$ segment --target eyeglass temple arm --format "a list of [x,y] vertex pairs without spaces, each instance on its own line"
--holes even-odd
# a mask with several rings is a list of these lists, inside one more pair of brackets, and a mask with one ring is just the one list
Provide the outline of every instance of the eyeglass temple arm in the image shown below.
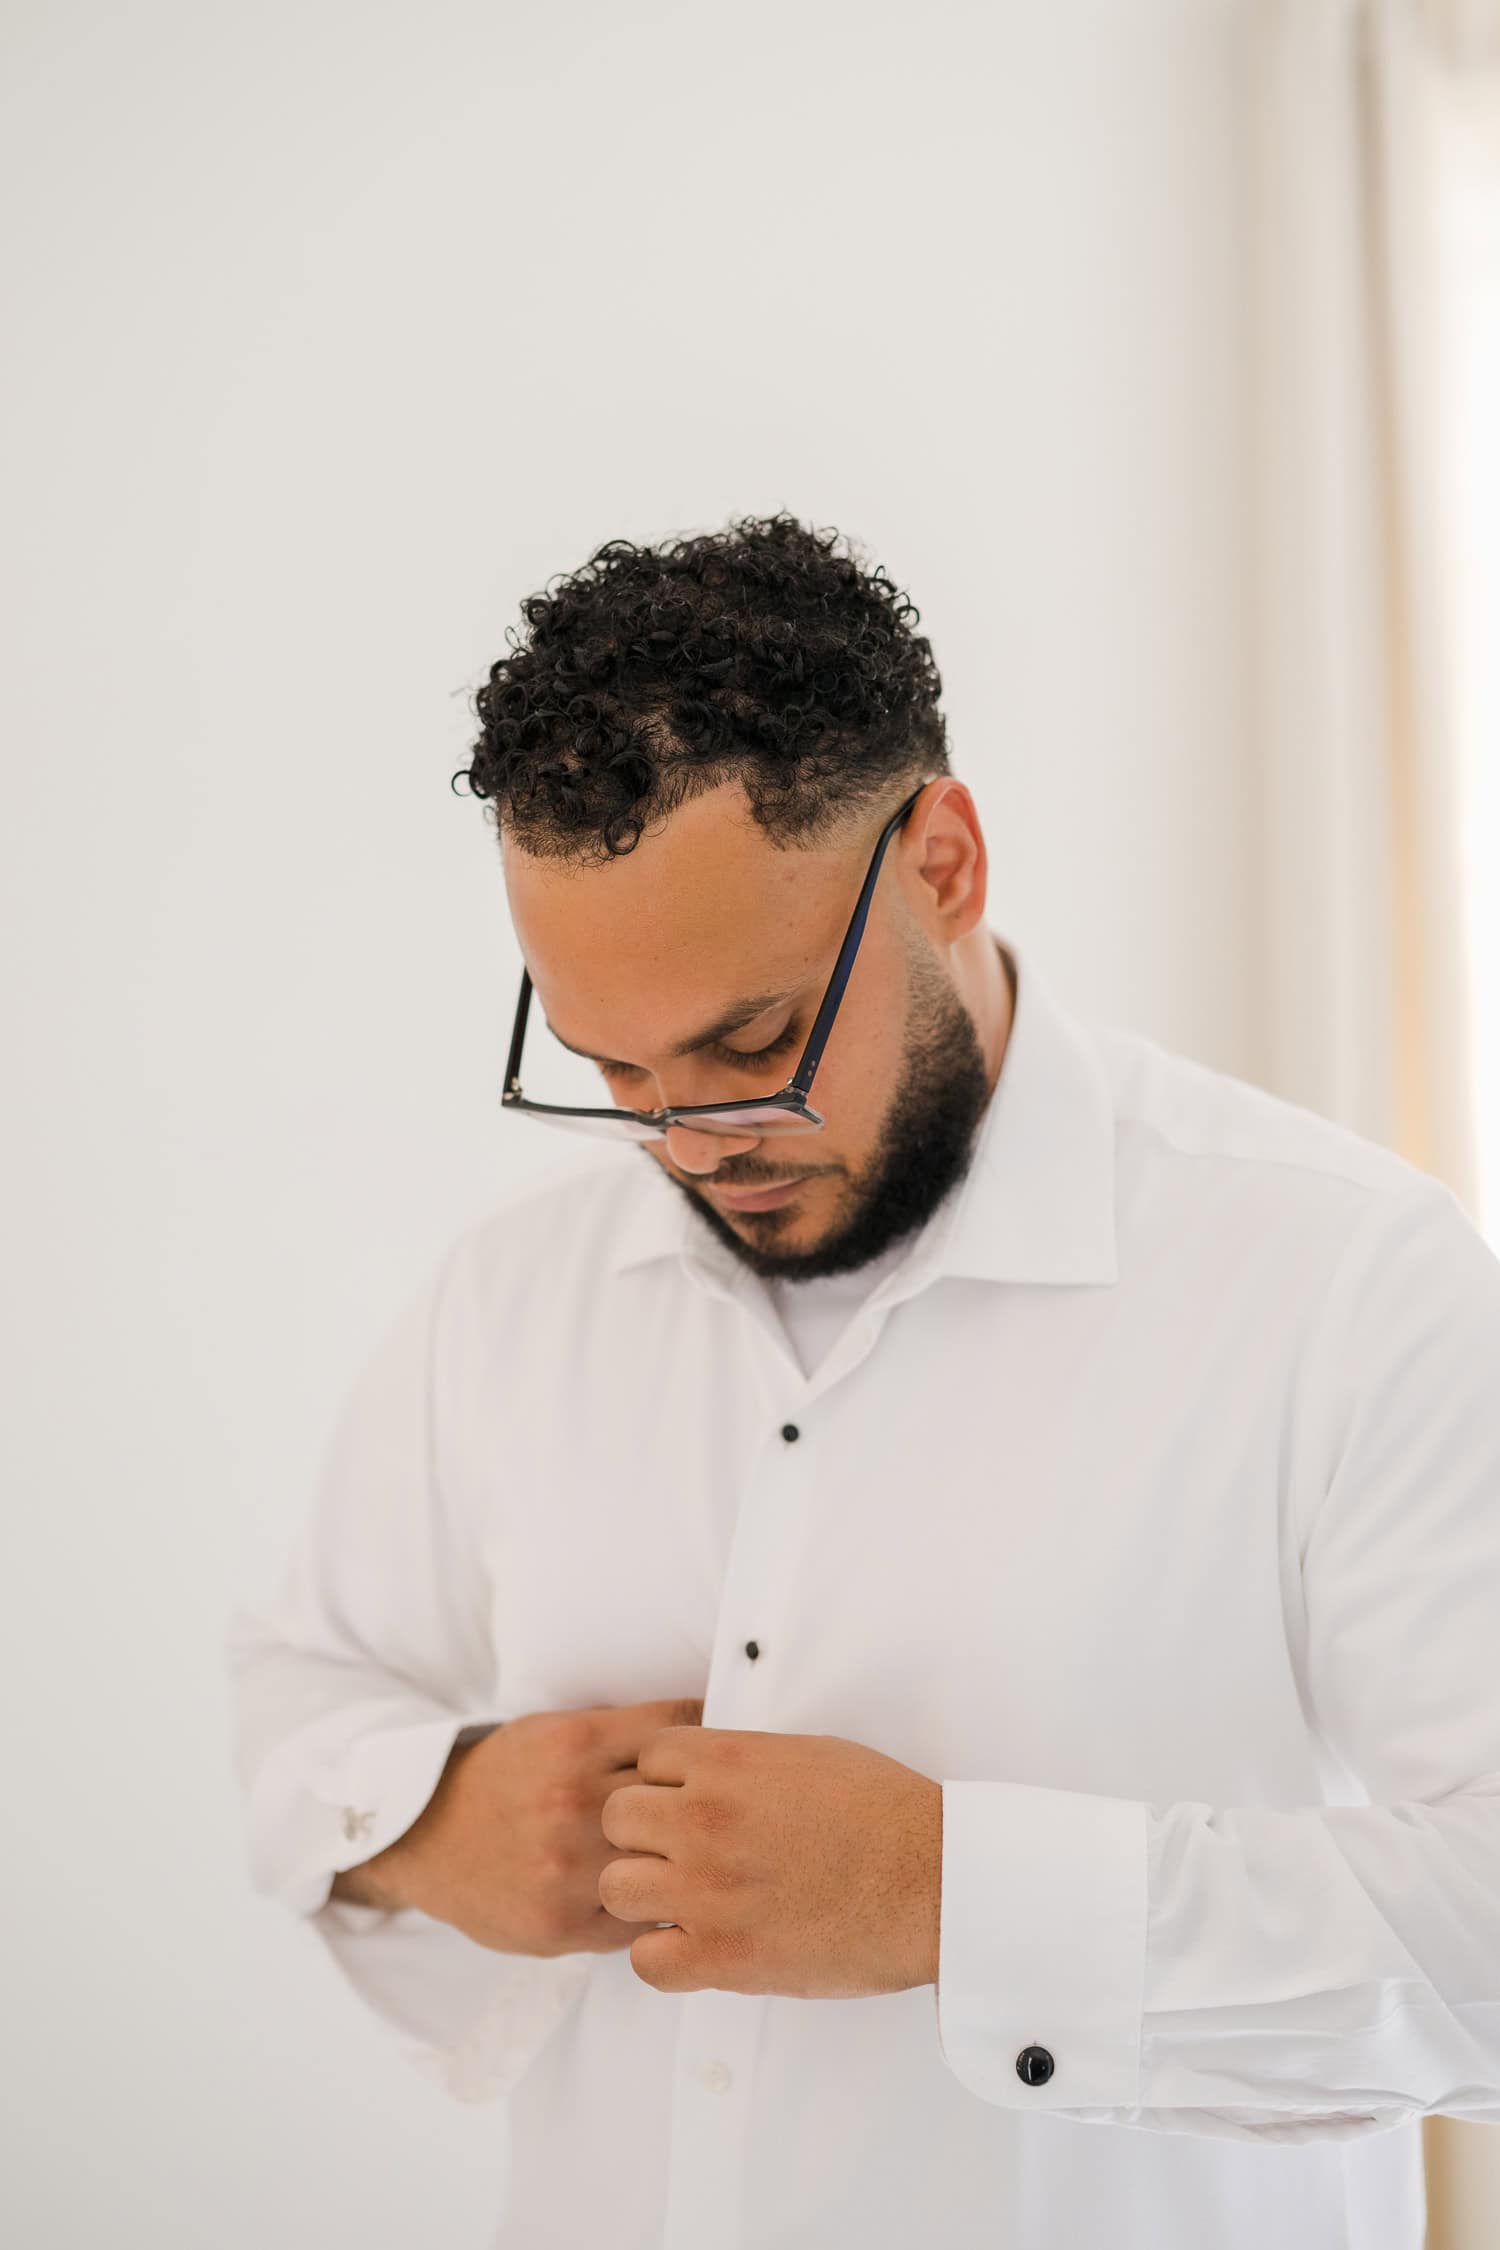
[[838,962],[812,1028],[804,1054],[786,1089],[806,1097],[852,970],[889,839],[907,818],[926,785],[926,781],[894,814],[881,835],[843,941]]
[[505,1085],[508,1090],[519,1087],[519,1064],[523,1047],[532,991],[532,983],[528,970],[523,963],[523,977],[511,1045],[506,1067]]

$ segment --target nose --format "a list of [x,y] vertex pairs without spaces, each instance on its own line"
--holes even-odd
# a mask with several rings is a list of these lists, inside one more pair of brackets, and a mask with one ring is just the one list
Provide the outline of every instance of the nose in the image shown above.
[[679,1123],[667,1126],[664,1139],[668,1154],[681,1171],[709,1175],[729,1156],[739,1154],[757,1146],[761,1136],[747,1132],[734,1135],[697,1131]]

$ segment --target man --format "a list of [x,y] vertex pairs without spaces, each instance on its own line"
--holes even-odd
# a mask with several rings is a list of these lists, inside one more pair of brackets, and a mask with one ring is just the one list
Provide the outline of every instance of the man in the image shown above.
[[[496,2249],[609,2242],[614,2250],[1022,2250],[1419,2250],[1424,2114],[1500,2121],[1500,1266],[1448,1190],[1387,1151],[1257,1089],[1062,1009],[1027,951],[988,928],[985,843],[972,794],[950,771],[931,651],[894,586],[781,515],[655,549],[615,542],[525,611],[529,632],[481,688],[470,788],[493,803],[509,904],[526,964],[504,1095],[517,1116],[621,1141],[529,1184],[455,1239],[371,1358],[340,1417],[312,1514],[272,1601],[236,1614],[230,1641],[254,1881],[313,1927],[413,2060],[461,2099],[508,2094],[512,2172]],[[548,1079],[564,1045],[592,1058],[598,1092],[569,1106]],[[522,1059],[533,986],[548,1028]]]

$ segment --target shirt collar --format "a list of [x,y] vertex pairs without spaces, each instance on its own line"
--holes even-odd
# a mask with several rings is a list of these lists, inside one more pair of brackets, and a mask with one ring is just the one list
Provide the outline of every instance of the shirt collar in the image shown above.
[[[898,1269],[896,1295],[946,1274],[1003,1283],[1114,1283],[1118,1278],[1114,1212],[1115,1154],[1113,1096],[1104,1063],[1085,1026],[1062,1008],[1028,953],[1007,938],[1000,941],[1015,963],[1017,991],[1011,1028],[997,1084],[985,1109],[969,1170],[914,1243],[912,1265]],[[640,1156],[641,1178],[605,1262],[617,1273],[658,1258],[677,1254],[717,1272],[746,1271],[710,1233],[677,1187]]]

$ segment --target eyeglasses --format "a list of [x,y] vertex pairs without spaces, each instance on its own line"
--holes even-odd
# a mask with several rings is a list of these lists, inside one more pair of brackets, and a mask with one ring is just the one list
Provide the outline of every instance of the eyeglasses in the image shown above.
[[821,1130],[826,1120],[806,1099],[853,967],[887,844],[908,816],[928,783],[924,782],[888,820],[878,840],[836,962],[800,1060],[786,1086],[778,1093],[730,1104],[702,1104],[645,1111],[550,1104],[529,1100],[522,1094],[519,1069],[533,987],[529,972],[524,967],[501,1101],[502,1109],[526,1114],[568,1129],[606,1137],[643,1141],[663,1137],[669,1125],[687,1121],[694,1131],[731,1135],[795,1135]]

